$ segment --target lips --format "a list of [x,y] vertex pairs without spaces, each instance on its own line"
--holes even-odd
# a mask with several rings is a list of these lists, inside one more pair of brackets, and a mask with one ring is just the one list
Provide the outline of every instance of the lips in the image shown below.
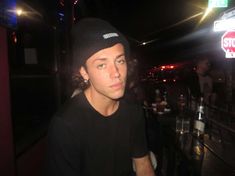
[[123,88],[123,83],[116,83],[110,86],[110,87],[114,89],[119,89]]

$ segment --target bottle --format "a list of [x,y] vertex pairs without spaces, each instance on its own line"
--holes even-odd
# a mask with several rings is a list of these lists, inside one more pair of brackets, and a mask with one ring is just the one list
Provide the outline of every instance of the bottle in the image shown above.
[[185,109],[186,104],[186,100],[184,95],[182,94],[181,93],[178,99],[177,106],[178,104],[178,115],[176,117],[176,128],[177,130],[175,131],[179,131],[181,134],[185,133],[189,133],[190,129],[190,119],[187,113],[186,112],[186,107]]
[[203,137],[205,129],[205,121],[204,106],[203,97],[200,97],[200,99],[197,110],[195,115],[193,129],[193,133],[196,137],[200,138]]
[[192,148],[192,155],[191,162],[193,166],[193,176],[202,176],[202,168],[205,154],[203,142],[199,141],[197,138],[193,137],[192,144],[193,145]]
[[158,89],[155,90],[155,95],[154,102],[152,104],[153,111],[155,114],[158,110],[158,106],[160,105],[161,101],[161,97],[160,90]]
[[183,113],[180,112],[176,117],[176,132],[180,134],[183,134],[184,132],[184,117]]
[[[204,140],[205,122],[204,106],[203,97],[200,97],[197,109],[194,120],[193,132],[192,141],[192,158],[195,166],[199,168],[196,170],[200,171],[200,170],[204,156],[204,146],[203,144]],[[200,175],[200,172],[196,174],[196,175]]]
[[199,140],[198,138],[193,137],[192,142],[192,159],[195,160],[201,161],[203,159],[204,155],[204,149],[203,140]]
[[159,89],[156,89],[155,92],[155,101],[156,103],[160,103],[161,101],[161,94]]
[[164,112],[170,112],[171,110],[169,104],[168,105],[167,91],[165,91],[163,95],[163,99],[162,104],[164,107]]
[[186,104],[186,100],[183,94],[180,94],[180,95],[178,99],[178,106],[179,112],[183,112],[185,108]]
[[155,90],[156,96],[155,95],[156,106],[156,110],[158,114],[162,114],[164,110],[164,106],[162,104],[162,98],[161,93],[159,89],[157,89]]

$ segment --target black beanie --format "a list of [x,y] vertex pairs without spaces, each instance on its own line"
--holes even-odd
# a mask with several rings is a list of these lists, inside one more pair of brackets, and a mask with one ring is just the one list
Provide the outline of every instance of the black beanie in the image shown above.
[[85,64],[87,59],[97,52],[103,49],[111,47],[116,44],[121,43],[124,47],[126,59],[127,58],[129,57],[129,44],[127,40],[124,36],[123,34],[122,34],[108,22],[101,19],[95,18],[84,18],[74,25],[72,31],[72,43],[73,65],[73,69],[77,69],[81,66]]

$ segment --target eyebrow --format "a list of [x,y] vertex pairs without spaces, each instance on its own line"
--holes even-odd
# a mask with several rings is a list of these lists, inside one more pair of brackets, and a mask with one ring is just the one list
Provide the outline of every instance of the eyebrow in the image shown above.
[[125,58],[125,54],[123,53],[119,55],[116,57],[116,59],[121,57],[124,56]]
[[104,61],[108,59],[106,58],[96,58],[93,62],[93,63],[97,61]]

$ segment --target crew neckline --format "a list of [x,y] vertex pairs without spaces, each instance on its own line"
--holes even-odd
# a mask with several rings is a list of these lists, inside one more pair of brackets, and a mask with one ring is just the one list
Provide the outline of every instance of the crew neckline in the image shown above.
[[88,108],[92,110],[92,112],[98,115],[99,116],[103,119],[112,119],[116,117],[116,113],[117,115],[120,110],[121,105],[122,107],[122,103],[121,99],[119,102],[119,106],[116,111],[115,111],[111,114],[107,116],[105,116],[96,110],[90,103],[85,95],[85,93],[83,92],[81,93],[82,97],[82,98],[85,104]]

